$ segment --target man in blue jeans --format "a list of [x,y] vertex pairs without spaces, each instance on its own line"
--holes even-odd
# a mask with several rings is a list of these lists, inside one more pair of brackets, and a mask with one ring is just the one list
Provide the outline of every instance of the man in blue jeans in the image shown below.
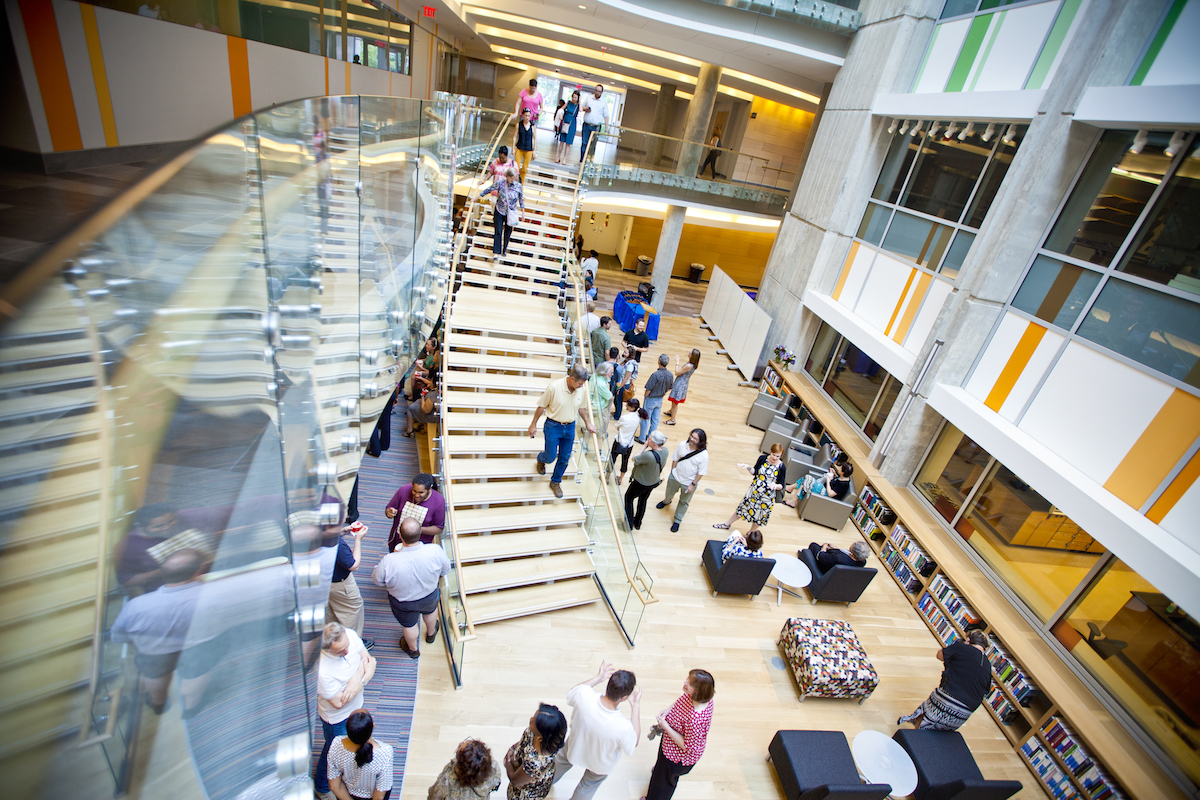
[[364,688],[374,674],[376,661],[369,653],[356,632],[332,621],[324,627],[321,640],[321,652],[318,670],[318,709],[324,736],[324,746],[317,766],[314,784],[316,795],[323,800],[333,800],[334,796],[329,787],[327,772],[327,757],[332,741],[346,733],[346,720],[352,712],[363,706]]
[[581,162],[587,155],[589,142],[605,121],[604,105],[599,101],[605,88],[601,85],[596,85],[593,95],[586,97],[582,102],[582,121]]
[[644,387],[644,396],[642,407],[648,412],[649,416],[641,421],[639,427],[639,433],[636,439],[639,443],[644,444],[648,436],[657,429],[665,396],[670,392],[674,379],[674,374],[666,367],[669,363],[669,355],[661,354],[659,358],[659,368],[650,375]]
[[530,438],[536,437],[537,421],[546,414],[544,429],[545,449],[536,459],[537,474],[545,475],[546,464],[555,463],[550,483],[551,490],[558,499],[563,497],[561,482],[569,462],[573,448],[576,415],[582,418],[589,433],[596,433],[588,408],[588,391],[578,391],[586,385],[590,376],[588,371],[583,365],[575,364],[565,377],[552,381],[540,397],[533,419],[528,429]]

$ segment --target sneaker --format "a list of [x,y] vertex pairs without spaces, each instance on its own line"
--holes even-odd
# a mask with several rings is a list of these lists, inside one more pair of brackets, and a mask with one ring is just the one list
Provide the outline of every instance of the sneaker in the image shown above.
[[656,509],[661,509],[666,508],[668,504],[665,502],[660,502],[656,504]]
[[536,466],[536,470],[537,474],[542,475],[546,475],[546,465],[539,460],[535,459]]
[[561,487],[561,483],[550,483],[550,488],[553,493],[556,497],[560,499],[564,496]]
[[680,523],[676,522],[672,524],[670,528],[671,532],[678,532],[679,528],[679,524]]

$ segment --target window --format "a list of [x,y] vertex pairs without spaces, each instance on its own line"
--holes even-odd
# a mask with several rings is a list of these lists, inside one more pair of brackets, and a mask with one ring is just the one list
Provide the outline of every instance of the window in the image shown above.
[[852,343],[827,324],[823,322],[805,365],[806,370],[860,430],[872,441],[876,439],[900,392],[901,382],[893,377]]
[[873,203],[869,203],[857,233],[857,237],[873,245],[879,245],[892,214],[891,209]]
[[995,574],[1043,621],[1049,620],[1076,586],[1083,581],[1105,551],[1101,545],[1020,478],[955,427],[947,424],[934,444],[914,480],[915,486],[954,532],[989,565]]
[[1079,266],[1064,263],[1045,256],[1038,256],[1012,302],[1013,306],[1055,325],[1068,329],[1072,327],[1100,279],[1100,274]]
[[883,249],[902,256],[921,266],[929,268],[936,267],[948,245],[953,231],[951,227],[937,224],[927,219],[897,211],[882,245]]
[[1118,269],[1141,278],[1188,291],[1200,295],[1200,162],[1195,158],[1188,158],[1181,163],[1163,191],[1136,239],[1126,252]]
[[939,269],[940,274],[952,280],[956,278],[975,238],[974,234],[960,230],[955,237],[953,243],[949,249]]
[[982,143],[976,137],[960,142],[955,137],[945,138],[936,135],[924,137],[918,160],[901,202],[905,207],[944,219],[958,221],[962,216],[973,190],[989,159],[994,143]]

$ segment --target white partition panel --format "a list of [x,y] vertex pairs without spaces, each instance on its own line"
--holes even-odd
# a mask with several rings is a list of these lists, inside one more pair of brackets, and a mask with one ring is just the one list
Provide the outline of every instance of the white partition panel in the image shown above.
[[712,327],[712,332],[719,340],[724,341],[726,328],[731,322],[731,316],[736,315],[736,309],[738,286],[727,276],[723,276],[714,316],[714,323]]
[[748,334],[754,315],[754,304],[747,295],[744,301],[739,301],[735,321],[727,339],[722,340],[734,365],[741,369],[742,356]]
[[754,313],[747,330],[747,335],[736,362],[745,379],[752,380],[762,349],[765,344],[768,330],[772,320],[770,315],[755,303],[753,305]]
[[738,313],[742,303],[747,297],[740,287],[729,279],[729,296],[727,301],[726,310],[722,317],[720,330],[717,335],[723,344],[728,343],[732,338],[733,331],[735,327]]
[[713,325],[712,316],[714,312],[714,308],[715,302],[719,294],[720,280],[725,274],[718,267],[714,267],[705,296],[701,311],[701,318],[706,324]]

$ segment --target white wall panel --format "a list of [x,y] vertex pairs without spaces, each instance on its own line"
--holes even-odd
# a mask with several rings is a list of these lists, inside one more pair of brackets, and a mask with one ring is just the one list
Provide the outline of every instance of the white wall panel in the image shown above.
[[1197,519],[1200,519],[1200,481],[1197,481],[1187,490],[1168,514],[1162,520],[1161,527],[1170,532],[1194,550],[1200,552],[1200,525],[1197,525]]
[[895,311],[902,292],[914,268],[880,252],[874,263],[868,280],[853,311],[867,323],[881,332],[885,330]]
[[722,279],[725,275],[719,267],[714,266],[705,294],[701,312],[701,317],[706,324],[713,325],[713,320],[712,318],[715,302],[719,294],[719,288]]
[[248,62],[250,75],[252,106],[256,109],[271,105],[325,94],[325,61],[323,57],[253,41],[248,41]]
[[935,27],[935,34],[913,93],[927,93],[940,92],[944,90],[971,22],[971,18],[940,24]]
[[1200,0],[1188,0],[1167,39],[1141,85],[1173,85],[1200,84],[1200,47],[1196,47],[1200,39]]
[[866,280],[877,251],[865,246],[860,245],[850,266],[850,272],[837,301],[853,310]]
[[994,91],[1017,90],[1023,88],[1025,80],[1041,50],[1046,35],[1056,16],[1060,3],[1046,2],[1007,11],[999,12],[993,25],[1000,25],[998,30],[990,30],[984,44],[985,49],[990,47],[985,60],[981,54],[976,69],[978,73],[969,77],[966,87],[968,91]]
[[[386,71],[362,65],[350,64],[351,76],[351,94],[378,95],[389,96],[389,73]],[[331,92],[335,91],[331,80]]]
[[1019,427],[1102,486],[1133,445],[1173,390],[1171,386],[1081,344],[1071,343],[1049,375]]
[[985,402],[987,397],[1029,324],[1027,320],[1013,313],[1006,313],[992,337],[973,373],[965,386],[966,391],[981,402]]
[[234,118],[226,36],[122,12],[97,7],[95,11],[112,99],[119,141],[123,145],[185,140],[200,135]]
[[1001,417],[1014,422],[1035,390],[1060,349],[1065,337],[1051,329],[1047,330],[1000,409]]
[[947,299],[953,291],[953,285],[948,282],[935,277],[927,291],[924,303],[913,322],[902,344],[907,350],[915,355],[919,353],[933,328],[940,313]]
[[53,0],[53,6],[78,123],[83,148],[105,147],[106,143],[95,85],[79,3],[66,0]]

